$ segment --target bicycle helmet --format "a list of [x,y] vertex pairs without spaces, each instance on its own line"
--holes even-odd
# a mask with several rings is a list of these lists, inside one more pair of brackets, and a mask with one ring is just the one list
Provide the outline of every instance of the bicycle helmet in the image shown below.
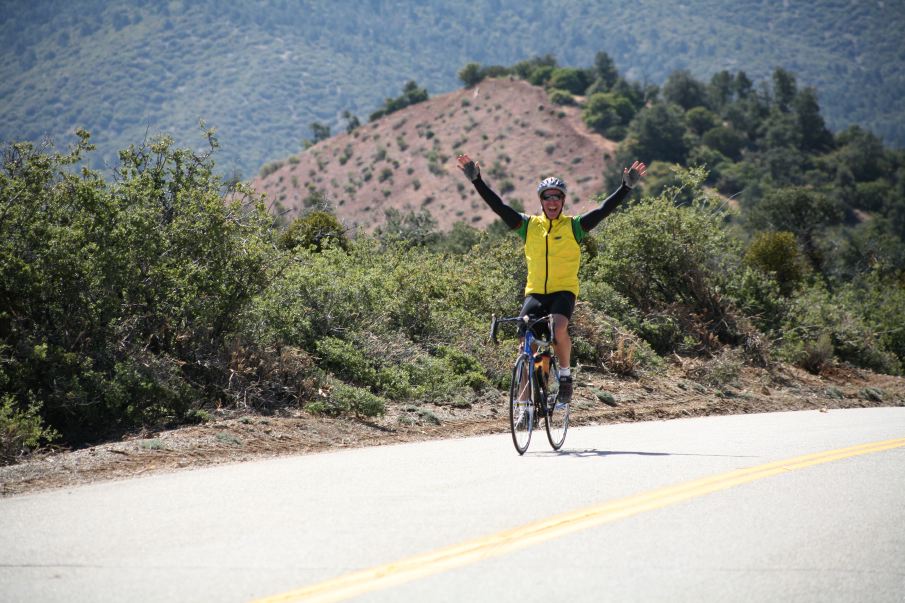
[[558,178],[554,177],[548,177],[541,181],[537,188],[537,193],[539,198],[542,198],[544,193],[549,190],[557,190],[561,192],[565,198],[567,194],[567,188],[565,182]]

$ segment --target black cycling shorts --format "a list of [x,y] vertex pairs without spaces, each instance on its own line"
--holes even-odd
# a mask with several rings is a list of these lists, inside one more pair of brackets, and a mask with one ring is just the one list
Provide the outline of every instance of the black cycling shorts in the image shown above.
[[[521,310],[519,316],[531,316],[538,318],[550,314],[560,314],[571,320],[576,301],[576,297],[571,291],[560,291],[548,294],[529,294],[525,299]],[[519,335],[524,335],[524,323],[519,322]]]

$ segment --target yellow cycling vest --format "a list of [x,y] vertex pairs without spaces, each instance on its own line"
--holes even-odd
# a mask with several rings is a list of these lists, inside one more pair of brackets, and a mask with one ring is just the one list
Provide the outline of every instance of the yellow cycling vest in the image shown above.
[[525,254],[527,262],[528,274],[525,295],[534,293],[545,294],[563,291],[570,291],[577,296],[579,291],[578,273],[581,255],[579,244],[586,234],[581,227],[579,219],[571,216],[561,216],[551,221],[543,215],[533,215],[525,218],[518,232],[525,242]]

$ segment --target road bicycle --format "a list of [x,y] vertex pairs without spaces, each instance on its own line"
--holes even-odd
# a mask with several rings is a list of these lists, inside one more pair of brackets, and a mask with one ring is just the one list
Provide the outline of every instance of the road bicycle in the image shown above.
[[499,324],[523,322],[525,335],[513,368],[509,400],[510,424],[513,442],[519,454],[523,455],[528,448],[533,430],[539,426],[539,420],[543,417],[548,440],[554,450],[559,450],[564,443],[569,423],[570,410],[569,403],[559,400],[559,364],[553,348],[554,341],[553,314],[538,318],[530,316],[498,318],[492,314],[490,338],[496,344]]

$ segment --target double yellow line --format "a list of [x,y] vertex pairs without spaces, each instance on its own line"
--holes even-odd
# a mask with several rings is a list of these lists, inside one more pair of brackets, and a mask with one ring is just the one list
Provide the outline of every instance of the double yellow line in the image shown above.
[[277,603],[301,601],[336,601],[399,584],[492,557],[581,530],[656,509],[767,477],[837,460],[879,452],[905,446],[905,438],[899,438],[806,455],[730,472],[667,487],[549,518],[478,539],[343,576],[286,593],[258,600],[256,603]]

